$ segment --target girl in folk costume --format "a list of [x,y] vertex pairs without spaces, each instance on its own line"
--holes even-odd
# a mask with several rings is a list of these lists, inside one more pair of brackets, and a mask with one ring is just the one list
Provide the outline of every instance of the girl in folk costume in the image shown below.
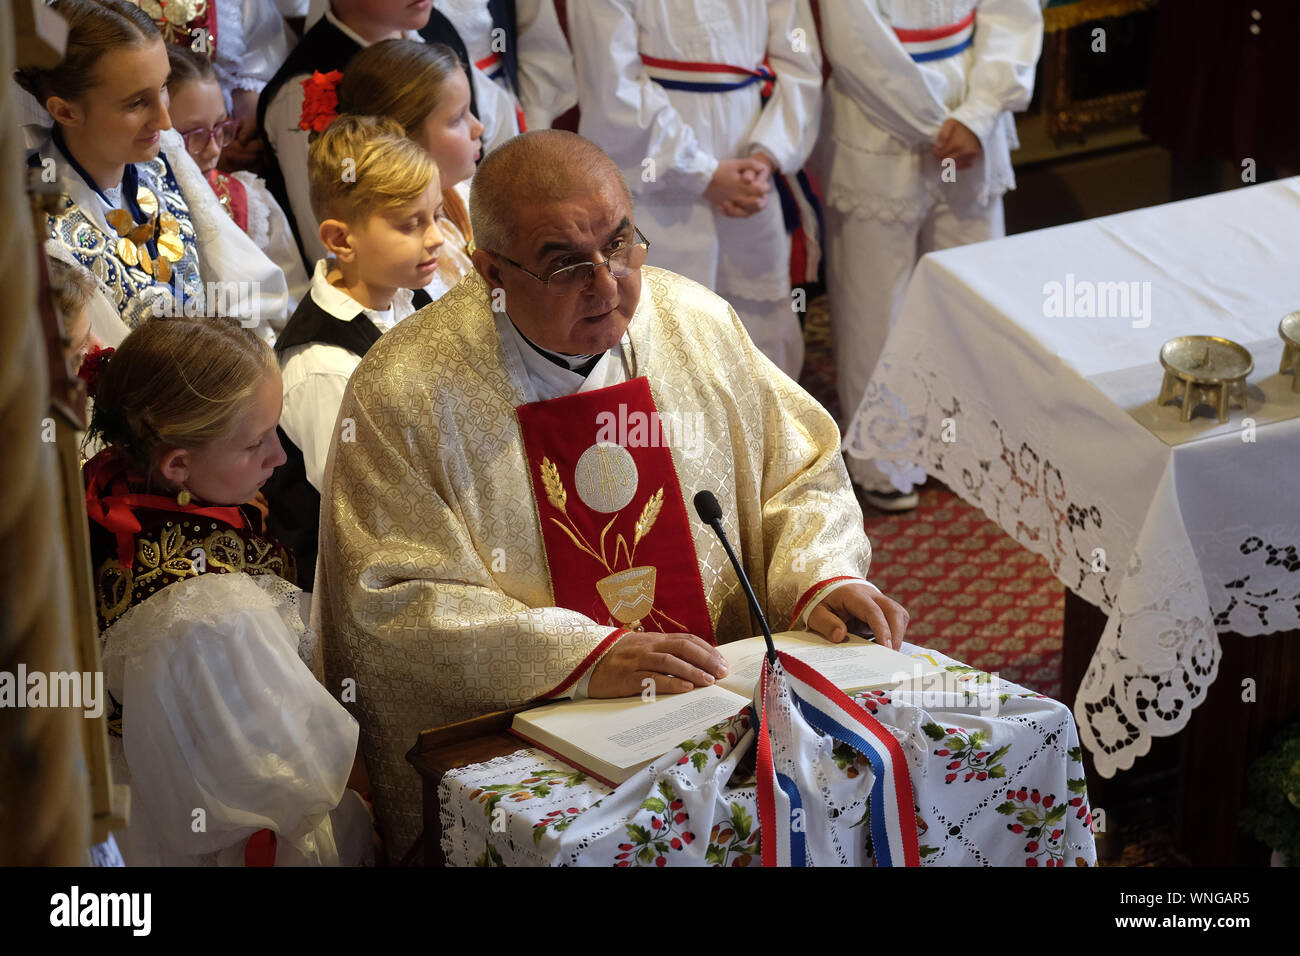
[[[48,234],[96,275],[127,325],[133,329],[154,314],[206,314],[209,283],[222,283],[221,310],[260,330],[268,340],[284,322],[288,304],[283,273],[227,217],[171,126],[165,85],[170,68],[162,39],[153,21],[128,0],[54,0],[50,5],[68,21],[68,35],[63,62],[50,70],[19,70],[17,80],[46,110],[54,125],[41,131],[28,158],[29,165],[52,171],[59,167],[64,193],[59,209],[47,217]],[[244,283],[229,294],[224,283]]]
[[118,349],[91,354],[82,370],[96,399],[89,432],[107,446],[83,468],[105,679],[114,709],[110,743],[115,775],[132,786],[130,825],[116,837],[131,865],[333,865],[362,862],[370,849],[369,815],[362,799],[345,787],[354,762],[358,732],[355,722],[321,684],[317,637],[303,624],[292,554],[262,531],[262,512],[250,501],[284,456],[275,433],[281,402],[280,374],[273,352],[252,331],[227,320],[178,317],[153,320],[133,331]]
[[[553,121],[577,103],[572,57],[558,18],[554,0],[441,0],[439,6],[458,31],[476,68],[475,83],[491,80],[505,93],[517,119],[517,130],[549,128]],[[484,142],[495,145],[497,130],[489,124]],[[478,102],[486,102],[490,94],[477,88]],[[491,119],[490,112],[484,112],[484,121]]]
[[339,109],[349,113],[388,117],[400,124],[409,138],[431,155],[438,169],[444,204],[437,223],[444,240],[438,259],[438,269],[424,289],[432,300],[438,299],[472,269],[467,247],[472,235],[468,211],[470,181],[480,152],[484,126],[470,111],[469,83],[453,51],[448,46],[390,39],[364,49],[351,60],[338,86]]
[[182,137],[188,150],[229,216],[285,274],[292,309],[307,291],[309,281],[286,217],[262,179],[247,170],[226,174],[216,168],[225,148],[235,138],[237,122],[226,110],[213,65],[205,58],[186,47],[168,46],[168,56],[171,67],[168,85],[172,123]]
[[[822,45],[832,70],[825,106],[827,133],[819,147],[827,185],[828,287],[839,397],[846,425],[859,407],[916,261],[925,253],[1004,235],[1001,195],[1015,185],[1009,152],[1018,146],[1012,113],[1029,105],[1044,30],[1039,0],[854,0],[821,4]],[[916,496],[905,490],[920,474],[894,475],[902,491],[874,463],[848,458],[849,470],[871,504],[889,511],[915,506]]]
[[292,36],[282,15],[273,0],[134,0],[155,22],[167,44],[188,47],[211,61],[228,109],[237,122],[237,140],[231,144],[226,158],[242,164],[256,162],[261,149],[256,127],[256,111],[258,95],[288,55],[292,46]]
[[586,0],[570,7],[569,25],[581,110],[580,133],[602,147],[617,162],[633,191],[639,223],[654,243],[651,263],[701,282],[730,302],[757,346],[791,378],[799,377],[803,359],[803,339],[791,296],[791,240],[773,183],[783,173],[795,176],[810,154],[818,132],[822,80],[816,30],[808,0]]

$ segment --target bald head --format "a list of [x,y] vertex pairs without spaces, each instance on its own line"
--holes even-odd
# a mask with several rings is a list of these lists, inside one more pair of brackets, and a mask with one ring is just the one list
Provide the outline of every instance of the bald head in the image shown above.
[[475,243],[478,248],[499,251],[508,247],[518,224],[518,214],[523,207],[556,202],[580,193],[596,191],[614,186],[631,207],[630,191],[619,169],[604,151],[585,138],[566,130],[544,129],[522,134],[509,140],[486,156],[474,173],[469,206]]

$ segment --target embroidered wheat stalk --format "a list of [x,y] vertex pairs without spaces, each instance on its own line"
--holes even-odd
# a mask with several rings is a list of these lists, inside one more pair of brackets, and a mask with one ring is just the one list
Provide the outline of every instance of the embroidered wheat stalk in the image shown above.
[[559,474],[556,465],[544,456],[540,466],[540,473],[548,500],[553,506],[566,515],[567,493]]
[[633,547],[650,531],[660,512],[663,501],[663,488],[659,488],[646,503],[636,523],[634,536]]
[[635,551],[638,543],[652,528],[661,510],[663,499],[663,488],[661,487],[647,501],[635,525],[633,543],[629,553],[625,541],[620,534],[619,541],[623,546],[628,559],[629,566],[633,566],[635,559]]
[[573,522],[567,512],[567,492],[558,472],[558,467],[545,456],[539,467],[540,473],[548,502],[563,514],[568,524],[551,515],[550,520],[566,534],[578,548],[588,554],[603,565],[607,571],[612,571],[603,554],[603,534],[602,538],[602,553],[597,553]]

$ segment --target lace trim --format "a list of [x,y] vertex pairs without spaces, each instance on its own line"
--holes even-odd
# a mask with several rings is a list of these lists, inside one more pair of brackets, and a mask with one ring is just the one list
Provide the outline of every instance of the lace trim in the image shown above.
[[270,210],[266,185],[262,179],[249,171],[236,171],[231,175],[245,185],[248,210],[248,224],[247,233],[261,251],[266,252],[270,236]]
[[[1081,740],[1093,752],[1099,772],[1109,777],[1149,751],[1151,737],[1172,735],[1183,728],[1216,676],[1220,649],[1208,594],[1178,511],[1169,471],[1141,530],[1127,522],[1104,500],[1082,499],[1058,466],[1037,450],[1054,444],[1029,421],[1017,422],[1018,434],[1011,434],[984,404],[954,396],[916,354],[906,361],[886,354],[845,437],[845,448],[858,458],[875,458],[884,470],[898,473],[917,464],[983,511],[1021,545],[1045,558],[1063,584],[1111,616],[1074,704]],[[1262,538],[1246,547],[1258,570],[1300,564],[1284,546],[1269,548]],[[1252,588],[1258,594],[1267,591],[1268,611],[1292,607],[1300,579],[1292,579],[1291,589]],[[1235,623],[1242,617],[1237,605],[1220,613]],[[944,441],[944,433],[961,436],[961,441]]]
[[270,575],[233,574],[223,575],[207,574],[170,586],[128,610],[101,635],[101,646],[111,687],[121,687],[122,661],[140,653],[155,641],[169,639],[178,633],[168,626],[180,620],[189,625],[220,629],[228,623],[232,613],[276,612],[294,639],[298,656],[310,669],[316,656],[318,638],[307,626],[302,618],[299,589],[280,578]]

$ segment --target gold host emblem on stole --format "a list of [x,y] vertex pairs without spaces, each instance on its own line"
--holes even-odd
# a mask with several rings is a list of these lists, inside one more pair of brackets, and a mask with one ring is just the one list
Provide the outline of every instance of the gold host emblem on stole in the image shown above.
[[[616,511],[603,528],[597,545],[593,546],[573,521],[567,511],[568,495],[556,465],[547,458],[542,458],[540,473],[548,502],[562,514],[564,521],[552,515],[548,518],[566,534],[578,549],[600,563],[609,574],[596,582],[596,587],[612,616],[627,627],[637,629],[646,618],[661,630],[668,630],[667,624],[672,624],[675,630],[684,631],[686,627],[662,611],[655,609],[654,602],[657,569],[651,565],[635,566],[636,547],[653,527],[662,509],[664,490],[661,486],[646,502],[634,525],[631,546],[622,533],[615,533],[612,555],[607,553],[607,536],[622,510]],[[580,491],[579,496],[586,502],[587,496]]]

